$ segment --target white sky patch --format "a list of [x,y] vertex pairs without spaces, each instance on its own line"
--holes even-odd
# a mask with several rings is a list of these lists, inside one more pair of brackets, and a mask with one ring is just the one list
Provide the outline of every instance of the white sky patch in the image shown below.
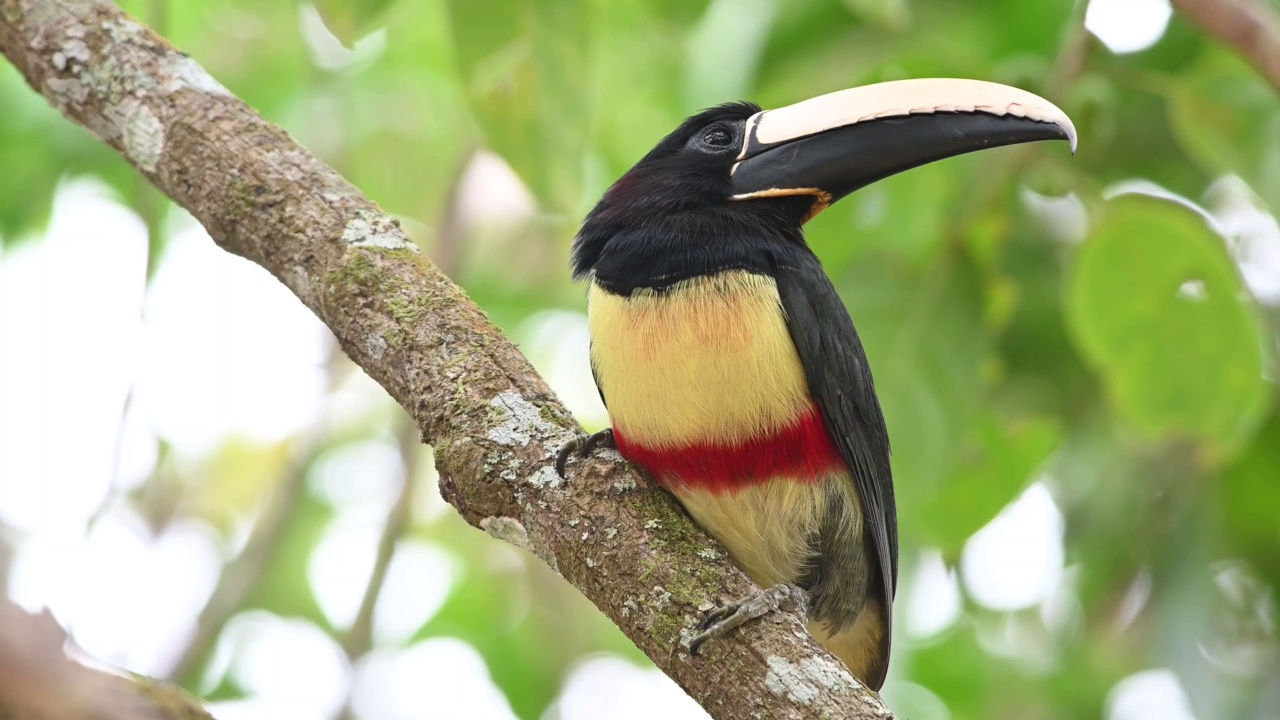
[[977,642],[988,655],[1005,660],[1018,669],[1021,674],[1029,676],[1047,676],[1055,671],[1060,649],[1057,640],[1037,613],[1014,613],[1010,612],[991,617],[979,617],[974,624]]
[[380,645],[400,644],[407,641],[442,608],[460,571],[460,565],[451,554],[431,544],[408,539],[399,543],[393,556],[374,613],[374,639]]
[[952,714],[945,701],[927,687],[918,684],[890,679],[882,692],[887,705],[893,708],[896,717],[914,720],[951,720]]
[[1274,215],[1267,211],[1246,182],[1238,176],[1228,175],[1214,181],[1206,191],[1206,204],[1230,241],[1233,252],[1246,285],[1260,302],[1270,305],[1280,305],[1280,225]]
[[304,3],[299,5],[299,27],[312,61],[319,68],[332,71],[343,70],[355,72],[368,68],[383,55],[387,47],[387,34],[385,28],[381,28],[355,41],[353,48],[348,48],[328,29],[314,4]]
[[[486,664],[478,652],[469,644],[453,638],[437,638],[418,643],[406,650],[381,650],[368,654],[357,666],[351,704],[359,720],[415,720],[419,718],[466,718],[470,720],[515,720],[516,716],[504,694],[493,682]],[[644,715],[648,718],[662,715]]]
[[44,534],[22,543],[16,552],[10,577],[10,591],[14,601],[31,610],[47,606],[84,649],[95,658],[149,674],[163,674],[172,666],[194,630],[194,620],[212,590],[222,563],[211,530],[196,524],[176,524],[157,537],[151,537],[141,519],[125,511],[109,513],[98,520],[88,533]]
[[300,720],[325,720],[335,716],[331,714],[319,715],[309,715],[301,714],[297,705],[291,698],[280,695],[258,695],[238,700],[205,703],[207,710],[219,720],[276,720],[280,718],[296,718]]
[[1061,580],[1064,569],[1064,520],[1051,495],[1043,483],[1037,482],[967,541],[963,552],[961,567],[966,589],[977,602],[993,610],[1011,611],[1033,606],[1051,597]]
[[140,317],[146,261],[146,231],[139,217],[112,198],[111,191],[97,181],[84,179],[63,183],[55,193],[52,220],[44,239],[29,239],[0,254],[0,521],[30,532],[78,528],[98,509],[110,487],[117,461],[117,432],[139,355]]
[[308,481],[312,492],[337,510],[349,512],[357,509],[373,513],[374,517],[385,516],[394,503],[403,485],[404,467],[399,448],[390,440],[367,440],[339,446],[321,456],[310,470]]
[[1088,215],[1085,206],[1074,192],[1058,197],[1039,194],[1024,186],[1020,188],[1020,196],[1023,206],[1033,217],[1037,219],[1048,234],[1057,241],[1069,244],[1074,244],[1084,241],[1088,232]]
[[1114,53],[1121,54],[1137,52],[1151,47],[1163,36],[1172,14],[1172,8],[1167,0],[1090,0],[1085,17],[1085,27],[1091,32]]
[[640,668],[620,658],[609,656],[596,656],[577,666],[569,677],[561,694],[546,716],[555,720],[648,720],[653,717],[668,720],[705,720],[709,717],[704,710],[668,678],[656,669]]
[[[330,339],[323,327],[282,285],[248,262],[223,252],[185,215],[145,301],[146,233],[142,222],[95,180],[76,180],[58,188],[48,233],[0,254],[0,519],[21,531],[9,579],[13,597],[28,608],[49,607],[91,655],[146,673],[163,673],[177,657],[216,578],[222,559],[212,533],[201,526],[179,524],[154,538],[139,517],[114,506],[86,531],[87,520],[101,509],[114,479],[123,490],[144,481],[155,465],[157,437],[169,440],[180,458],[200,458],[234,434],[265,442],[280,440],[315,422],[326,389]],[[127,413],[124,408],[132,386],[135,395]]]
[[262,443],[276,443],[308,427],[321,412],[328,381],[327,363],[332,341],[329,331],[285,287],[258,266],[218,249],[204,231],[188,217],[183,222],[184,227],[173,235],[146,302],[144,338],[136,394],[139,412],[148,418],[155,431],[172,445],[180,458],[198,459],[215,450],[229,437],[238,435]]
[[344,363],[344,371],[336,382],[328,396],[330,435],[359,435],[390,436],[394,434],[397,420],[404,417],[404,411],[387,393],[385,389],[380,386],[361,369],[353,364]]
[[1181,284],[1177,292],[1177,297],[1194,302],[1202,302],[1207,299],[1207,290],[1203,280],[1196,279],[1185,282]]
[[500,155],[482,149],[475,154],[463,172],[457,196],[458,223],[470,233],[489,234],[513,233],[537,215],[537,204],[531,192],[511,167]]
[[419,456],[415,469],[415,476],[412,481],[418,484],[418,491],[414,494],[412,513],[415,522],[422,525],[428,524],[447,514],[451,514],[457,511],[442,496],[439,490],[439,475],[435,465],[433,448],[421,445],[418,449]]
[[119,442],[114,482],[117,492],[123,493],[141,486],[149,479],[157,463],[159,452],[158,439],[149,421],[138,412],[136,404],[126,409],[123,420],[123,424],[119,429]]
[[1268,582],[1257,575],[1253,568],[1243,561],[1233,560],[1214,563],[1210,569],[1219,599],[1214,604],[1225,619],[1224,626],[1232,629],[1207,634],[1198,642],[1201,655],[1221,674],[1245,680],[1261,679],[1274,668],[1277,655],[1276,633],[1277,613],[1274,591]]
[[952,625],[960,615],[961,601],[956,569],[946,567],[940,552],[934,549],[925,549],[920,552],[906,610],[906,628],[908,633],[918,638],[926,638],[941,632]]
[[1106,720],[1195,720],[1188,697],[1176,675],[1168,669],[1153,669],[1133,674],[1123,679],[1110,691],[1106,703]]
[[520,345],[535,367],[566,406],[587,428],[602,428],[608,425],[608,414],[593,379],[589,355],[590,337],[585,314],[571,311],[551,310],[537,313],[527,319],[518,329],[516,334]]
[[308,580],[320,608],[335,627],[348,628],[356,616],[375,563],[377,546],[384,517],[375,513],[365,521],[351,517],[341,518],[330,526],[308,559]]
[[230,672],[236,683],[250,695],[243,701],[209,703],[209,712],[221,720],[275,720],[279,718],[334,718],[345,700],[351,680],[351,669],[341,648],[320,628],[304,620],[284,619],[263,611],[253,611],[236,616],[228,624],[219,640],[220,652],[231,657]]

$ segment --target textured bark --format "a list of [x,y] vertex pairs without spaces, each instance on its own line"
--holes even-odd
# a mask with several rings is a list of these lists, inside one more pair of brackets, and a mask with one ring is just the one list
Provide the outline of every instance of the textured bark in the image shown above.
[[1280,12],[1266,0],[1171,0],[1172,7],[1208,34],[1231,47],[1246,60],[1280,92]]
[[561,482],[552,466],[553,454],[580,429],[529,364],[462,291],[419,254],[395,221],[328,167],[221,87],[199,65],[107,2],[99,0],[0,0],[0,49],[34,87],[65,114],[117,150],[151,182],[198,218],[219,245],[262,266],[293,291],[336,335],[346,353],[387,390],[417,421],[425,441],[434,444],[443,493],[470,523],[534,553],[587,596],[663,670],[716,718],[889,718],[880,700],[808,636],[798,615],[779,613],[708,645],[703,657],[691,658],[683,647],[692,629],[711,604],[755,590],[715,543],[685,517],[668,494],[652,486],[613,452],[571,467],[571,482]]

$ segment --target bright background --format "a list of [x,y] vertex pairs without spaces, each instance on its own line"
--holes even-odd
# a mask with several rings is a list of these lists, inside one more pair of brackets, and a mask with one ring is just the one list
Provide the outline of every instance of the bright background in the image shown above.
[[[1076,119],[1082,143],[1075,159],[1059,144],[1005,149],[931,165],[867,188],[816,219],[808,233],[865,338],[893,438],[904,559],[887,702],[910,720],[1053,718],[1152,720],[1280,718],[1275,591],[1280,580],[1280,415],[1276,403],[1280,277],[1280,102],[1244,63],[1173,16],[1163,0],[1005,0],[324,0],[316,4],[251,0],[134,0],[124,4],[404,221],[411,234],[526,352],[588,428],[606,423],[587,369],[583,290],[567,279],[566,254],[578,221],[604,187],[690,112],[721,101],[750,97],[770,107],[858,84],[908,77],[964,76],[1012,83],[1047,95]],[[705,717],[608,622],[538,561],[469,527],[438,497],[429,449],[418,447],[399,407],[338,352],[327,330],[266,272],[216,249],[202,230],[87,134],[64,121],[0,63],[0,556],[0,588],[27,609],[49,607],[86,653],[140,672],[175,678],[209,700],[218,718],[514,718],[574,720]]]

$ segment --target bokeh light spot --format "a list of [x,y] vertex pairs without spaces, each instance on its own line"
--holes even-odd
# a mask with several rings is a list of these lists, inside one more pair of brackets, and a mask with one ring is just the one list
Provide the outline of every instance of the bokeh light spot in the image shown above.
[[1085,19],[1085,26],[1091,32],[1114,53],[1120,54],[1137,52],[1151,47],[1162,37],[1172,14],[1172,9],[1167,0],[1090,0]]
[[1062,515],[1045,485],[1037,482],[966,542],[961,562],[965,587],[977,602],[991,609],[1010,611],[1032,606],[1050,598],[1063,575],[1064,556],[1063,539],[1064,528]]

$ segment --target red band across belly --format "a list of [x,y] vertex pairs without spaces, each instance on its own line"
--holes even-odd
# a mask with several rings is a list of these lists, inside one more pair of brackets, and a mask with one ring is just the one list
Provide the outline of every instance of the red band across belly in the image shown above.
[[616,445],[623,456],[644,468],[666,486],[674,481],[692,488],[724,492],[782,477],[814,481],[830,472],[844,467],[844,462],[828,433],[819,408],[815,405],[791,425],[771,435],[736,444],[697,443],[676,448],[658,449],[649,448],[627,441],[624,428],[614,427]]

